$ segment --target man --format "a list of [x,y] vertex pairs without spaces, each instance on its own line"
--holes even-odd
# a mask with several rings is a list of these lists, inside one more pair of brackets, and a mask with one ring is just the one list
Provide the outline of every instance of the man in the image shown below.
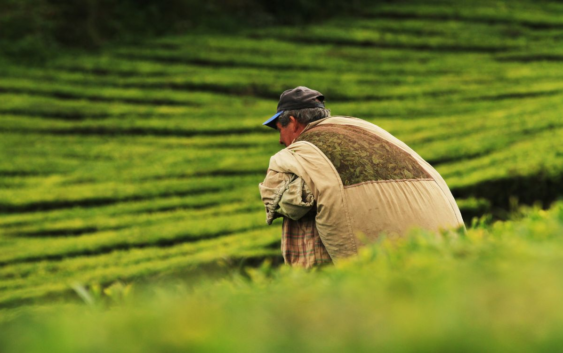
[[378,126],[356,118],[339,116],[331,117],[330,110],[325,109],[324,96],[319,92],[302,86],[281,93],[276,114],[263,124],[280,132],[280,143],[287,146],[271,158],[265,181],[259,185],[261,196],[266,208],[268,225],[277,217],[283,217],[282,236],[282,251],[286,264],[309,267],[331,262],[356,254],[366,240],[375,240],[381,233],[402,235],[414,227],[436,230],[464,225],[459,209],[447,185],[437,171],[405,144]]

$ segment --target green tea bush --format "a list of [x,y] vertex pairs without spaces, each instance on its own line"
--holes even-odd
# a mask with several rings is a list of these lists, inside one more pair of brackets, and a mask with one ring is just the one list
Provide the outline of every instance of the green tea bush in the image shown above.
[[262,2],[255,0],[215,0],[203,2],[194,0],[178,0],[163,2],[152,0],[137,1],[127,0],[118,2],[107,0],[90,0],[83,3],[72,1],[38,0],[27,0],[17,1],[12,0],[3,2],[0,14],[0,24],[3,30],[0,34],[0,53],[21,60],[29,60],[38,63],[64,48],[94,49],[100,47],[109,42],[133,41],[143,38],[170,33],[184,33],[191,30],[204,28],[209,30],[232,31],[242,27],[252,27],[276,24],[296,24],[305,21],[319,21],[334,14],[350,13],[360,8],[367,1],[357,0],[335,4],[315,0],[309,1],[294,0],[289,6],[286,2]]
[[416,231],[406,238],[383,237],[376,244],[366,247],[358,257],[313,272],[285,267],[274,271],[266,262],[259,268],[247,269],[244,275],[233,273],[231,279],[184,282],[178,280],[158,288],[133,287],[131,293],[118,302],[111,300],[108,304],[78,305],[12,313],[16,318],[4,323],[0,332],[0,341],[6,352],[23,350],[27,352],[43,351],[68,352],[87,350],[131,352],[178,351],[189,349],[208,351],[231,350],[282,352],[290,347],[297,351],[320,350],[334,352],[351,350],[363,352],[378,350],[407,352],[460,350],[465,351],[551,351],[561,344],[563,313],[560,303],[563,287],[560,264],[563,260],[563,205],[557,204],[548,212],[537,209],[527,211],[522,219],[469,230],[465,233],[446,232],[440,235]]
[[[301,84],[323,91],[333,115],[355,116],[373,122],[401,139],[437,168],[455,194],[467,225],[486,233],[497,249],[508,249],[514,239],[488,228],[493,221],[506,218],[520,204],[541,204],[544,208],[562,196],[561,98],[563,94],[560,40],[563,9],[558,3],[525,1],[425,2],[409,1],[378,3],[362,9],[363,16],[325,19],[327,13],[344,4],[300,3],[320,22],[300,21],[299,26],[235,30],[228,33],[180,30],[181,34],[107,47],[97,54],[63,54],[38,66],[0,64],[0,297],[0,308],[40,304],[69,299],[74,281],[87,290],[116,281],[142,280],[166,272],[200,271],[221,261],[234,268],[247,256],[254,265],[259,257],[279,259],[279,225],[267,229],[256,184],[263,180],[270,156],[280,150],[277,132],[260,124],[273,114],[281,91]],[[94,1],[66,13],[81,26],[93,26],[102,42],[135,31],[133,26],[105,33],[118,22],[98,22],[116,15],[130,3],[108,5],[89,22],[83,17],[102,2]],[[447,247],[432,248],[441,256],[423,260],[448,265],[450,260],[497,255],[494,249],[475,253],[478,244],[459,236],[459,253]],[[9,2],[14,11],[0,13],[0,18],[47,10],[52,2],[45,0],[42,7],[28,7],[35,1]],[[35,28],[61,46],[52,29],[31,21],[22,31]],[[155,21],[162,5],[147,1],[138,6]],[[235,20],[253,2],[231,3]],[[205,14],[228,9],[214,6],[220,2],[199,3]],[[67,3],[59,2],[49,21],[58,21]],[[536,234],[543,234],[537,212],[530,213]],[[478,278],[478,270],[467,270],[485,288],[491,283]],[[483,293],[464,284],[459,287],[479,296]],[[379,272],[369,265],[360,277]],[[333,276],[349,276],[339,270],[325,270]],[[277,9],[280,2],[251,10]],[[368,285],[370,291],[383,296],[375,284]],[[529,238],[530,247],[537,250],[537,238]],[[70,35],[87,36],[92,33],[68,31]],[[486,268],[480,261],[466,268]],[[297,13],[280,21],[301,19]],[[403,253],[404,258],[421,259],[410,253]],[[130,13],[132,23],[143,16]],[[262,276],[251,271],[242,277]],[[392,260],[395,253],[383,252]],[[327,317],[340,323],[340,317]]]
[[24,304],[43,303],[51,297],[61,297],[68,293],[73,283],[108,284],[117,280],[140,280],[147,277],[175,273],[195,272],[206,266],[232,266],[238,261],[247,258],[279,258],[279,250],[270,247],[279,243],[279,230],[261,228],[261,229],[238,233],[227,236],[192,242],[179,243],[172,247],[154,245],[113,251],[86,257],[68,257],[61,261],[20,262],[4,265],[0,271],[0,287],[4,293],[0,297],[0,307],[9,307],[20,306]]

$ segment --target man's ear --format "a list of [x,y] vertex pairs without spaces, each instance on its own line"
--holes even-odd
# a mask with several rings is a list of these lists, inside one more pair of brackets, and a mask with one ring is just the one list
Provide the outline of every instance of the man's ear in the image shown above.
[[292,126],[291,128],[293,132],[297,131],[298,127],[299,129],[299,124],[295,117],[291,116],[290,115],[289,119]]

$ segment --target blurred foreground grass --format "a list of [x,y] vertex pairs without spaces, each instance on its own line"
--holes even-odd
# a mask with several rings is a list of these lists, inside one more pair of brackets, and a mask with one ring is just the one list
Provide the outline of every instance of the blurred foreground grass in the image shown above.
[[522,211],[513,221],[496,223],[491,227],[476,225],[465,234],[447,233],[439,235],[416,231],[403,239],[382,238],[378,243],[366,248],[357,258],[315,271],[307,271],[285,267],[273,270],[266,262],[259,268],[250,268],[222,280],[205,279],[190,283],[182,282],[147,288],[133,286],[132,291],[120,284],[110,287],[105,296],[95,294],[102,291],[94,286],[88,288],[93,299],[91,305],[69,305],[4,312],[17,318],[0,326],[0,345],[4,352],[177,352],[189,350],[210,351],[282,352],[291,351],[396,351],[400,352],[427,351],[556,351],[563,342],[563,237],[563,203],[558,203],[549,211],[534,209]]

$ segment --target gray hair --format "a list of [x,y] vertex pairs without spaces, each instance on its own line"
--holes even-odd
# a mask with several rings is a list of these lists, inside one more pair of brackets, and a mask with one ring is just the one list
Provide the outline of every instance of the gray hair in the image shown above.
[[306,109],[290,110],[286,110],[279,116],[278,120],[282,126],[287,126],[289,123],[289,117],[292,116],[301,124],[306,125],[312,122],[331,116],[329,109],[321,108],[304,108]]

